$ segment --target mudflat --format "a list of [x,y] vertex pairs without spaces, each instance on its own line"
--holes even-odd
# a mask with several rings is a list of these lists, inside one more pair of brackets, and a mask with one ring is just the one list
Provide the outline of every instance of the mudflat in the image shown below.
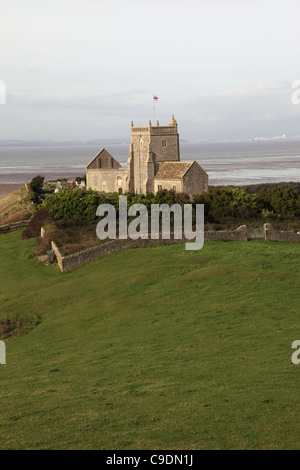
[[0,197],[4,196],[4,195],[18,190],[23,188],[24,186],[24,184],[0,184]]

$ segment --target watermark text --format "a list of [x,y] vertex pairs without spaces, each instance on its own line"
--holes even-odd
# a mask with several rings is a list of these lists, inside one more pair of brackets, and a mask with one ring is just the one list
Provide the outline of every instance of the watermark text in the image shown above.
[[2,341],[0,341],[0,365],[5,365],[6,363],[6,346],[4,342]]
[[297,340],[292,343],[292,349],[296,349],[296,350],[292,355],[291,359],[293,364],[295,365],[299,365],[300,363],[300,340]]
[[[147,207],[143,204],[134,204],[127,208],[127,196],[119,196],[119,206],[118,235],[117,232],[117,216],[115,207],[111,204],[102,204],[97,207],[96,215],[102,218],[97,225],[96,231],[98,238],[102,240],[109,239],[113,240],[118,238],[135,240],[140,239],[156,239],[171,240],[169,239],[182,240],[184,239],[190,241],[185,244],[186,250],[200,250],[204,244],[204,204],[197,204],[193,212],[193,204],[184,204],[183,209],[179,203],[169,206],[166,204],[151,204],[150,218]],[[173,233],[171,233],[171,218],[173,223]],[[135,218],[128,223],[128,217]]]
[[294,80],[292,83],[292,88],[296,90],[292,93],[292,95],[291,99],[293,104],[298,105],[300,104],[300,80]]

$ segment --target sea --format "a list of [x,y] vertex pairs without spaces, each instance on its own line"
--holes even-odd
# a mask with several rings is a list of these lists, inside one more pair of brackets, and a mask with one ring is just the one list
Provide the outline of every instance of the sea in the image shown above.
[[[232,142],[197,142],[180,144],[180,155],[182,161],[191,161],[196,160],[208,174],[210,185],[246,185],[262,183],[289,182],[300,182],[300,140],[288,139],[280,140],[260,140]],[[9,184],[19,184],[29,182],[37,174],[45,176],[45,180],[84,176],[87,165],[102,147],[98,145],[73,145],[23,146],[14,146],[0,147],[0,185]],[[105,148],[125,167],[128,156],[129,143],[105,145]]]

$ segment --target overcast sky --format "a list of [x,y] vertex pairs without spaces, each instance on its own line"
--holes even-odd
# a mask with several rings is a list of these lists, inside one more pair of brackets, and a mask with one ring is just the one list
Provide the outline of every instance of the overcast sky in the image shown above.
[[162,125],[169,123],[173,112],[177,119],[181,137],[191,140],[215,140],[263,137],[285,134],[289,137],[300,136],[300,105],[291,104],[292,82],[300,79],[299,45],[300,41],[300,0],[150,0],[0,0],[0,80],[5,82],[7,89],[6,105],[0,105],[0,139],[40,139],[63,140],[123,137],[130,138],[130,120],[137,125],[147,125],[152,116],[152,94],[157,94],[156,116]]

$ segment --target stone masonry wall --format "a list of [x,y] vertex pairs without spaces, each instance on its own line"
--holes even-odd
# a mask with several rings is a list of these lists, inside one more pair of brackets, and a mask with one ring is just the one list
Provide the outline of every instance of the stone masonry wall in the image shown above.
[[[90,261],[119,251],[125,249],[143,247],[189,242],[189,240],[176,240],[172,239],[168,240],[140,240],[142,239],[134,240],[112,240],[100,245],[66,256],[62,256],[59,249],[56,244],[52,241],[51,246],[56,256],[58,264],[62,272],[66,272],[78,266],[85,264]],[[205,241],[227,241],[231,240],[240,241],[247,241],[247,226],[240,226],[237,230],[233,231],[205,232],[204,237]],[[41,235],[45,234],[45,230],[41,229]]]
[[132,166],[133,176],[133,191],[139,193],[146,193],[146,184],[148,180],[148,167],[147,162],[149,150],[150,138],[150,134],[148,128],[145,128],[143,132],[139,133],[132,133],[131,138],[131,144],[133,152]]
[[220,231],[211,231],[205,232],[204,236],[204,240],[207,241],[247,241],[247,227],[248,226],[245,225],[241,226],[237,229],[233,231],[228,230]]
[[187,172],[184,176],[183,181],[183,192],[190,194],[199,194],[203,192],[208,191],[208,176],[204,170],[200,166],[196,161]]
[[173,190],[174,186],[176,186],[176,192],[184,192],[183,185],[183,181],[181,180],[168,180],[164,179],[158,180],[160,179],[155,179],[154,182],[154,191],[157,192],[158,190],[158,186],[160,186],[163,188],[161,189]]
[[[180,161],[179,152],[179,141],[178,134],[173,135],[161,135],[151,136],[151,150],[155,155],[155,162],[176,161]],[[163,140],[165,142],[165,146],[162,145]]]
[[61,254],[59,249],[56,244],[52,241],[51,243],[51,247],[55,254],[58,264],[58,265],[62,272],[63,270],[64,272],[63,263],[63,256]]
[[271,225],[272,224],[264,224],[264,228],[265,240],[277,241],[288,242],[300,242],[300,233],[290,232],[292,231],[279,231],[274,229]]
[[[59,249],[56,244],[52,241],[51,246],[56,256],[58,264],[62,272],[66,272],[78,266],[85,264],[90,261],[119,251],[124,249],[162,245],[188,242],[184,239],[180,240],[169,239],[171,240],[140,240],[120,240],[112,240],[97,246],[66,256],[62,256]],[[247,226],[244,225],[235,230],[214,231],[204,232],[204,238],[205,242],[212,241],[247,241]],[[264,227],[266,240],[290,242],[300,242],[300,233],[278,231],[274,230],[270,224],[265,224]],[[42,237],[46,232],[42,227],[41,233]]]
[[[111,170],[101,169],[96,170],[92,169],[88,169],[86,172],[87,182],[87,188],[92,189],[97,191],[114,192],[118,192],[119,188],[121,188],[123,193],[128,190],[127,174],[128,174],[127,168],[119,168],[117,169],[109,169]],[[119,178],[120,183],[117,182]]]
[[159,126],[151,127],[136,128],[132,127],[131,132],[131,140],[132,160],[134,179],[133,187],[131,190],[138,193],[145,193],[154,191],[153,182],[154,173],[152,176],[149,166],[148,159],[150,150],[153,159],[154,171],[155,174],[164,161],[179,161],[179,139],[176,126]]

